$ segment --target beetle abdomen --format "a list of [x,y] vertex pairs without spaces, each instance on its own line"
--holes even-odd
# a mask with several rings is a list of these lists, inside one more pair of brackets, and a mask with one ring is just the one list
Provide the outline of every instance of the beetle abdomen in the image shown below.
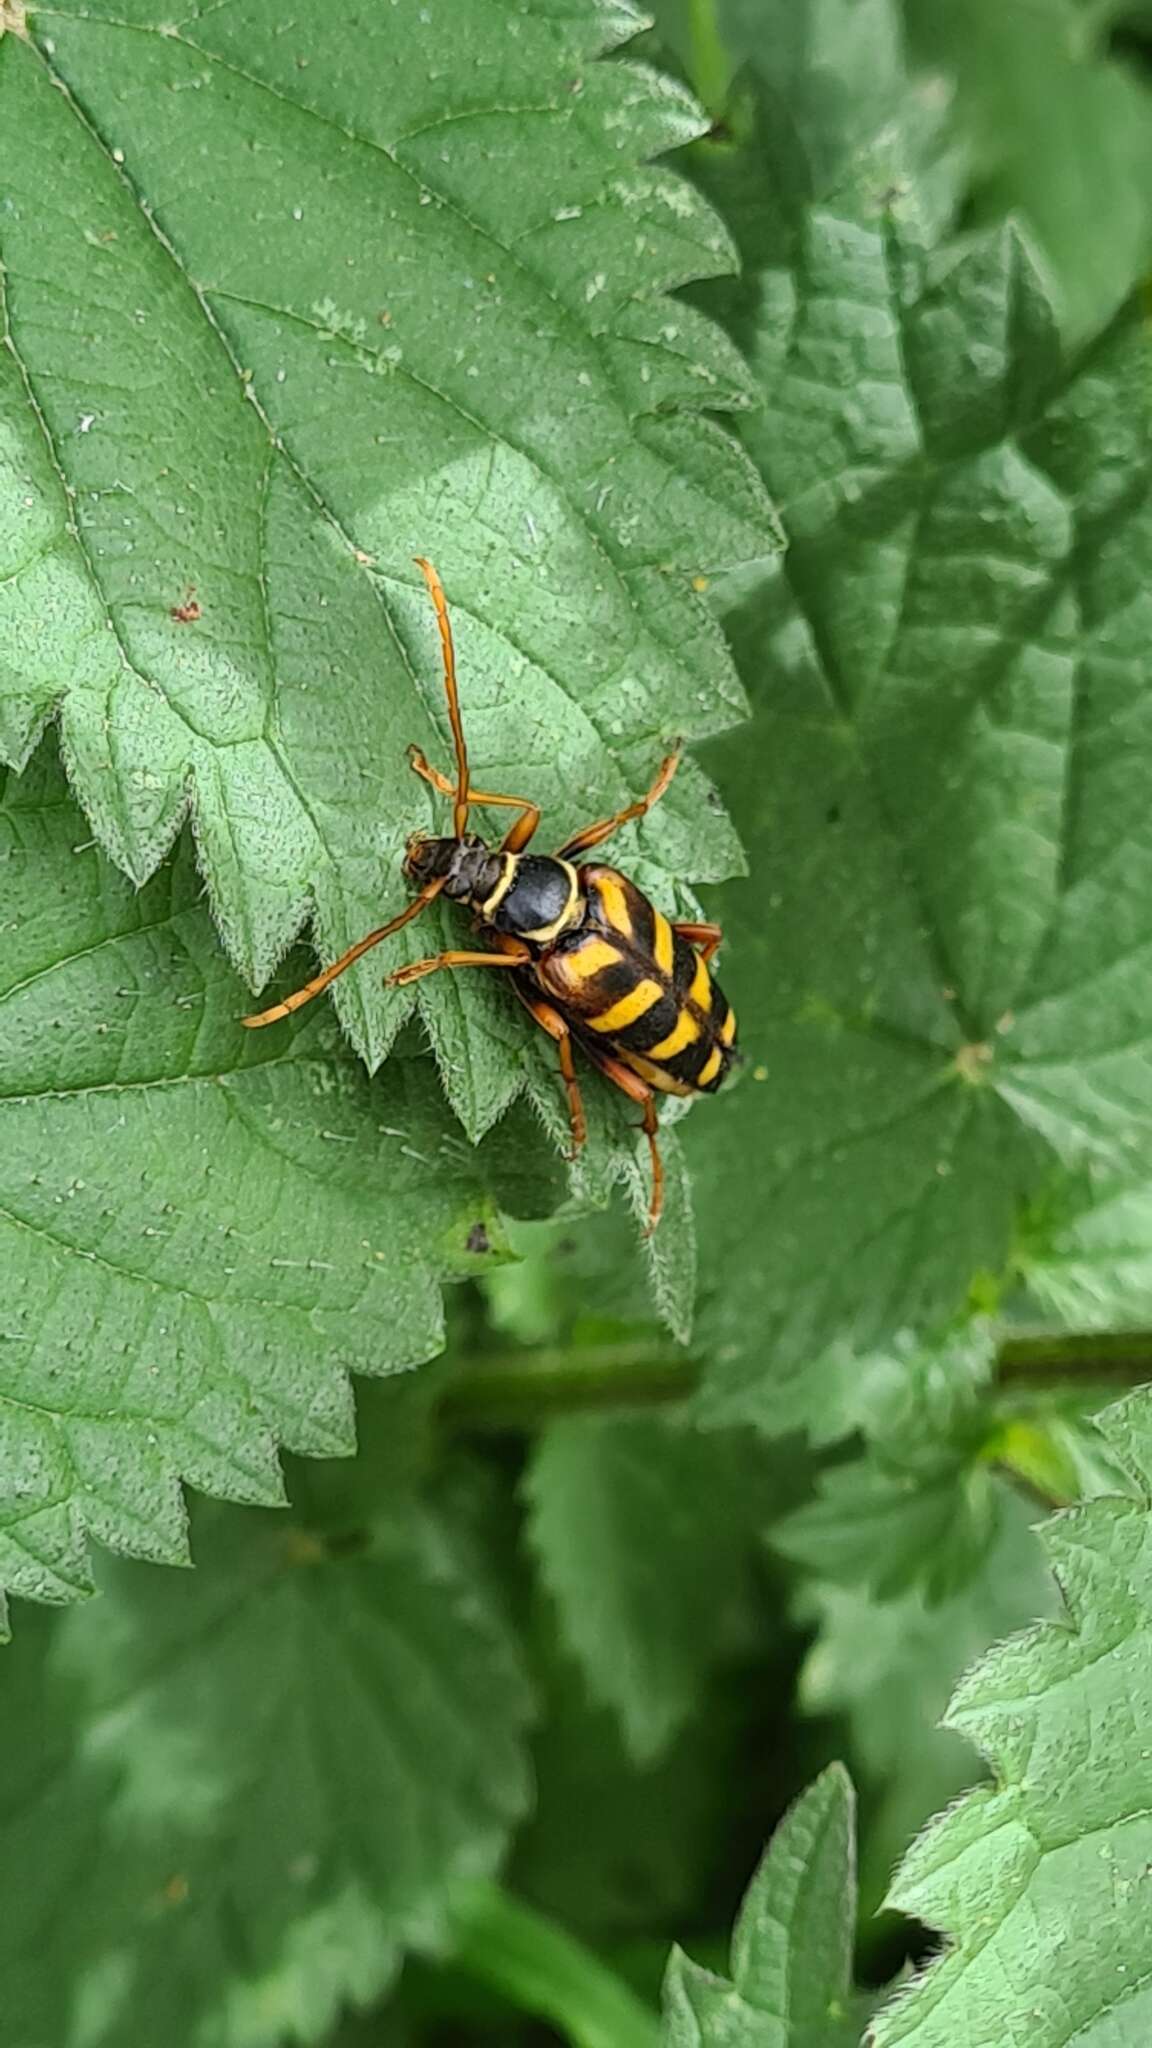
[[579,870],[587,908],[583,925],[561,937],[538,964],[538,982],[562,1004],[591,1050],[611,1050],[651,1087],[669,1093],[713,1092],[720,1086],[734,1058],[735,1020],[730,1007],[702,958],[628,879],[614,870],[590,865]]

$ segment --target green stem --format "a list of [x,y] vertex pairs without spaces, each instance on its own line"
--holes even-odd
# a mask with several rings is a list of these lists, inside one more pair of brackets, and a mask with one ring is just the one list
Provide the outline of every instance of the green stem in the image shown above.
[[457,1894],[452,1909],[455,1963],[475,1978],[504,1994],[517,2008],[551,2022],[574,2048],[659,2048],[659,2021],[597,1957],[556,1924],[494,1885],[476,1884]]
[[443,1413],[448,1424],[468,1429],[498,1429],[530,1426],[572,1412],[683,1399],[694,1390],[699,1374],[699,1365],[672,1346],[649,1341],[580,1347],[550,1346],[479,1353],[445,1399]]
[[731,66],[720,34],[716,16],[716,0],[688,0],[691,82],[706,110],[717,119],[724,111],[730,79]]
[[[464,1430],[531,1429],[566,1414],[669,1403],[685,1399],[695,1391],[702,1372],[701,1362],[656,1339],[603,1345],[526,1347],[479,1353],[445,1399],[442,1413],[449,1426]],[[1028,1386],[1035,1389],[1079,1383],[1107,1389],[1152,1381],[1152,1333],[1023,1333],[1004,1339],[999,1351],[997,1377],[1001,1385]]]
[[1041,1332],[1017,1334],[1002,1341],[998,1357],[998,1377],[1002,1382],[1040,1384],[1053,1381],[1090,1383],[1098,1380],[1137,1385],[1152,1380],[1152,1332]]

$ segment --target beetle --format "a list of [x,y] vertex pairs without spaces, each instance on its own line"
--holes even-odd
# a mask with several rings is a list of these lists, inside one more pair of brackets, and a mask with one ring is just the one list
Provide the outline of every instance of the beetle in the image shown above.
[[[556,1044],[568,1105],[574,1156],[587,1140],[587,1127],[572,1043],[610,1082],[641,1106],[653,1173],[647,1232],[660,1220],[664,1176],[658,1147],[657,1095],[711,1094],[721,1086],[737,1056],[735,1015],[709,970],[722,936],[719,925],[668,920],[629,878],[614,868],[580,860],[624,825],[647,814],[666,792],[680,760],[679,744],[664,759],[645,796],[570,836],[552,856],[526,852],[540,822],[540,808],[530,799],[473,789],[459,701],[452,630],[443,587],[430,561],[416,557],[435,609],[442,649],[445,692],[456,760],[456,781],[431,766],[418,746],[408,749],[412,770],[454,804],[451,835],[411,834],[402,870],[415,895],[403,912],[368,934],[297,992],[242,1022],[254,1029],[278,1022],[321,993],[364,954],[420,915],[440,894],[472,910],[482,950],[446,951],[405,965],[386,977],[386,985],[405,986],[441,969],[479,967],[507,971],[519,999]],[[472,806],[514,809],[518,813],[498,848],[468,829]]]

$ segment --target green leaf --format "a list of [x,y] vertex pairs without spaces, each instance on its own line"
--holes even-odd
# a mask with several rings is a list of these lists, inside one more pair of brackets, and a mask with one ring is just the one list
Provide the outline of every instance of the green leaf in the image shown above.
[[785,1520],[772,1540],[783,1554],[840,1584],[868,1586],[882,1599],[922,1582],[928,1602],[937,1602],[970,1579],[988,1552],[996,1531],[998,1492],[988,1470],[946,1465],[934,1476],[891,1472],[866,1457],[825,1473],[817,1500]]
[[945,80],[954,95],[953,121],[969,145],[971,206],[1018,213],[1029,226],[1051,276],[1069,332],[1080,338],[1110,318],[1152,259],[1152,212],[1147,195],[1152,174],[1152,102],[1145,79],[1111,53],[1108,30],[1131,13],[1124,0],[1020,0],[964,0],[945,8],[930,0],[902,0],[912,50],[936,81]]
[[1148,89],[1147,11],[1126,0],[1006,0],[844,0],[658,0],[654,10],[664,44],[726,131],[742,132],[748,68],[758,75],[770,117],[772,154],[789,175],[807,178],[816,195],[827,190],[853,146],[876,132],[896,110],[907,47],[920,114],[923,171],[947,170],[953,230],[959,240],[977,224],[1015,214],[1026,229],[1049,281],[1067,334],[1078,340],[1107,323],[1152,258],[1152,212],[1146,195],[1152,163],[1152,104]]
[[868,1442],[864,1454],[827,1467],[819,1478],[816,1497],[776,1523],[771,1541],[784,1555],[839,1583],[866,1585],[881,1598],[921,1585],[929,1602],[940,1600],[963,1585],[979,1568],[997,1534],[1001,1495],[985,1456],[995,1426],[986,1384],[994,1363],[990,1327],[977,1323],[935,1348],[903,1346],[891,1360],[861,1361],[855,1398]]
[[641,1762],[657,1758],[696,1709],[711,1671],[750,1638],[751,1563],[769,1507],[765,1467],[746,1438],[737,1433],[700,1435],[676,1420],[639,1415],[575,1417],[552,1424],[540,1439],[529,1473],[530,1533],[544,1584],[556,1602],[562,1639],[581,1665],[594,1696],[617,1712],[632,1755]]
[[199,1570],[182,1578],[120,1563],[102,1572],[104,1600],[55,1622],[33,1619],[7,1654],[0,1720],[5,2031],[14,2048],[126,2048],[163,2039],[178,2048],[262,2048],[320,2037],[345,2001],[378,1996],[405,1946],[443,1939],[453,1886],[491,1870],[529,1795],[522,1739],[527,1694],[512,1646],[476,1586],[460,1576],[438,1524],[414,1511],[383,1524],[369,1552],[332,1561],[312,1534],[280,1519],[213,1510],[198,1533]]
[[180,1480],[232,1499],[271,1503],[282,1498],[276,1446],[333,1457],[354,1447],[349,1372],[388,1373],[432,1357],[444,1341],[439,1279],[484,1270],[502,1246],[491,1188],[532,1199],[521,1131],[515,1173],[506,1162],[507,1137],[470,1154],[441,1103],[426,1061],[401,1057],[372,1085],[322,1017],[276,1042],[240,1030],[241,992],[216,945],[187,850],[139,893],[87,845],[83,820],[47,759],[20,780],[0,774],[0,847],[4,921],[0,1005],[0,1262],[6,1281],[0,1320],[0,1584],[33,1598],[70,1599],[90,1585],[87,1536],[156,1561],[181,1562],[188,1555]]
[[1054,1591],[1033,1526],[1034,1514],[1003,1487],[996,1540],[981,1570],[956,1595],[932,1607],[919,1591],[883,1601],[862,1590],[821,1583],[804,1588],[797,1605],[816,1620],[818,1633],[800,1674],[799,1703],[814,1717],[843,1716],[849,1744],[849,1758],[863,1806],[860,1883],[862,1913],[871,1914],[881,1905],[895,1862],[930,1815],[981,1776],[980,1760],[960,1731],[938,1725],[960,1674],[1001,1635],[1021,1628],[1055,1607]]
[[1141,1499],[1099,1499],[1054,1518],[1042,1537],[1064,1594],[1066,1616],[998,1646],[961,1684],[946,1719],[988,1756],[995,1780],[938,1820],[907,1857],[892,1887],[891,1902],[950,1935],[948,1951],[875,2023],[877,2048],[1027,2041],[1030,2048],[1053,2048],[1070,2040],[1115,2048],[1146,2041],[1152,2014],[1152,1963],[1146,1895],[1152,1851],[1152,1789],[1144,1707],[1152,1684],[1152,1634],[1147,1593],[1152,1471],[1152,1397],[1145,1390],[1098,1419],[1109,1446],[1140,1484]]
[[1048,1205],[1027,1223],[1019,1253],[1020,1272],[1030,1300],[1046,1315],[1085,1331],[1146,1327],[1152,1314],[1152,1186],[1096,1185],[1088,1181],[1061,1203]]
[[743,67],[752,67],[771,96],[770,129],[780,156],[821,186],[862,136],[870,134],[893,109],[903,77],[903,27],[892,0],[807,0],[799,6],[787,0],[653,0],[654,45],[662,61],[678,69],[718,121],[721,136],[743,132],[746,115]]
[[754,880],[726,890],[719,906],[730,936],[721,967],[750,1060],[742,1081],[685,1129],[698,1190],[706,1343],[715,1361],[701,1407],[708,1419],[823,1428],[832,1380],[903,1331],[945,1326],[1007,1266],[1021,1211],[1092,1161],[1123,1184],[1147,1179],[1152,1145],[1152,853],[1146,796],[1152,760],[1146,680],[1152,553],[1146,336],[1138,308],[1127,310],[1089,353],[1065,354],[1030,257],[1011,227],[947,250],[934,189],[917,174],[915,97],[905,121],[880,130],[827,190],[773,150],[764,100],[752,142],[700,158],[701,176],[723,189],[740,180],[746,283],[723,301],[735,335],[748,346],[765,403],[743,434],[785,516],[791,546],[762,595],[728,586],[734,642],[755,700],[755,728],[712,756],[749,845]]
[[812,1785],[782,1821],[749,1887],[733,1934],[730,1982],[714,1976],[674,1948],[665,1984],[666,2048],[855,2048],[861,2029],[851,1984],[852,1937],[855,1918],[854,1799],[850,1781],[840,1766],[832,1766]]
[[[582,1215],[577,1225],[562,1212],[544,1222],[522,1224],[509,1232],[514,1261],[492,1271],[485,1284],[495,1325],[526,1345],[551,1340],[569,1347],[604,1342],[609,1336],[661,1344],[658,1315],[682,1344],[689,1340],[697,1280],[695,1234],[689,1187],[673,1187],[673,1178],[686,1173],[682,1147],[674,1141],[670,1152],[666,1134],[663,1143],[667,1181],[665,1210],[656,1233],[638,1242],[621,1200],[602,1213]],[[640,1187],[628,1189],[634,1207],[637,1194],[647,1208],[647,1175]]]
[[662,1931],[653,1981],[657,1985],[665,1959],[667,1927],[694,1924],[713,1912],[719,1875],[729,1866],[733,1821],[729,1789],[760,1762],[764,1740],[764,1699],[775,1709],[770,1733],[783,1743],[785,1707],[794,1651],[780,1603],[758,1637],[757,1689],[750,1695],[738,1671],[730,1685],[713,1686],[703,1713],[697,1713],[659,1759],[638,1765],[628,1750],[618,1714],[594,1703],[582,1673],[562,1651],[551,1604],[539,1606],[532,1617],[533,1667],[542,1706],[532,1748],[536,1795],[532,1816],[517,1837],[510,1875],[517,1891],[600,1947]]
[[[697,1241],[691,1182],[675,1119],[689,1105],[668,1103],[661,1116],[660,1146],[665,1178],[664,1204],[658,1228],[643,1240],[636,1255],[630,1250],[638,1228],[647,1227],[651,1189],[648,1151],[637,1144],[635,1106],[617,1090],[584,1086],[588,1139],[572,1168],[573,1189],[578,1203],[612,1209],[596,1230],[596,1243],[608,1246],[611,1262],[634,1281],[647,1318],[652,1308],[678,1341],[687,1344],[692,1332],[697,1286]],[[557,1085],[555,1066],[547,1054],[535,1059],[526,1083],[531,1103],[554,1146],[564,1154],[570,1147],[570,1127],[564,1095]],[[622,1183],[625,1200],[613,1200]]]
[[[747,373],[722,335],[666,291],[732,263],[725,230],[688,185],[639,161],[693,136],[702,120],[687,94],[643,68],[595,60],[640,24],[629,8],[597,0],[510,17],[497,0],[446,0],[434,16],[414,0],[367,16],[342,0],[296,30],[273,0],[199,10],[177,25],[157,0],[29,10],[27,34],[0,37],[0,243],[6,347],[0,373],[0,748],[20,765],[56,711],[70,776],[100,841],[135,880],[152,874],[188,813],[224,943],[253,986],[262,983],[308,917],[328,959],[400,906],[405,836],[444,811],[407,769],[406,744],[448,752],[435,625],[412,555],[438,561],[455,615],[468,733],[481,787],[524,787],[546,807],[550,841],[644,786],[670,733],[699,738],[739,716],[741,693],[692,578],[774,549],[777,533],[755,471],[703,410],[747,405]],[[373,960],[340,982],[336,1006],[358,1049],[378,1062],[416,1001],[427,1022],[450,1099],[474,1138],[522,1087],[528,1024],[492,976],[438,977],[413,996],[388,991]],[[732,873],[739,849],[700,772],[689,763],[660,811],[618,849],[626,862],[641,850],[672,904],[678,878]],[[395,942],[392,965],[435,947],[452,925],[434,915]],[[200,613],[190,624],[172,616],[191,585]]]

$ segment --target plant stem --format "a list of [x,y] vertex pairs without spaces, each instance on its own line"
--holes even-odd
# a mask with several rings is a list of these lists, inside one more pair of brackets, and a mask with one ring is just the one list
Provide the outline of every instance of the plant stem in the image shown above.
[[1003,1383],[1090,1382],[1099,1380],[1136,1385],[1152,1380],[1152,1331],[1080,1333],[1039,1331],[1005,1338],[998,1353],[998,1377]]
[[472,1430],[531,1426],[565,1413],[682,1399],[694,1390],[699,1374],[699,1364],[671,1345],[664,1348],[658,1340],[597,1346],[548,1346],[479,1353],[445,1399],[443,1413],[447,1424]]
[[708,113],[717,119],[724,112],[730,78],[731,66],[721,38],[716,16],[716,0],[688,0],[691,83]]
[[576,2048],[658,2048],[659,2023],[622,1980],[566,1931],[495,1885],[479,1883],[457,1893],[452,1906],[455,1963],[481,1982],[498,1990],[519,2009],[549,2021]]
[[[689,1397],[698,1385],[703,1365],[673,1345],[656,1339],[598,1345],[515,1347],[479,1353],[445,1398],[442,1413],[449,1427],[465,1430],[531,1429],[565,1414],[669,1403]],[[1152,1381],[1152,1332],[1090,1333],[1024,1332],[1005,1338],[999,1349],[997,1379],[1001,1385],[1026,1385],[1037,1391],[1060,1384],[1101,1385],[1102,1399],[1109,1389]]]

